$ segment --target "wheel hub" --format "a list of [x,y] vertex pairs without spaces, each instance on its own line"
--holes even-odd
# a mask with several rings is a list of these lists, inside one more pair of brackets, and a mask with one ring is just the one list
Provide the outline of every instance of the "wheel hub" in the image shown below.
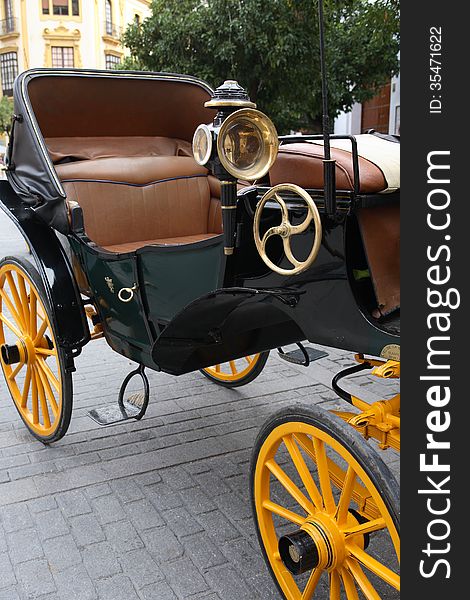
[[[287,569],[295,576],[317,568],[328,571],[338,568],[344,561],[347,555],[345,536],[338,524],[329,514],[319,512],[306,520],[299,530],[293,533],[282,536],[279,540],[279,552],[282,560]],[[357,517],[349,512],[346,526],[350,527],[359,524]]]
[[301,529],[291,534],[283,536],[279,539],[279,551],[282,561],[290,572],[294,575],[299,575],[317,567],[319,563],[319,555],[317,547],[311,536],[305,531]]
[[0,351],[1,357],[3,361],[6,365],[13,365],[19,363],[21,360],[21,355],[19,346],[16,344],[12,345],[4,344],[0,346]]
[[[0,354],[4,364],[11,366],[19,363],[30,364],[35,361],[36,352],[34,343],[30,336],[26,335],[20,338],[16,344],[2,344],[0,347]],[[52,349],[53,345],[48,336],[44,336],[39,342],[38,347],[48,349]]]

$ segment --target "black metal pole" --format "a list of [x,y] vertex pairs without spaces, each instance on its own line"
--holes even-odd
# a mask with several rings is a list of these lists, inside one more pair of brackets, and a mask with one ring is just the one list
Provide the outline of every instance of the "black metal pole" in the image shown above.
[[232,255],[234,250],[234,245],[236,221],[237,197],[237,181],[233,179],[231,180],[221,180],[221,204],[223,225],[224,237],[224,255]]
[[325,211],[330,217],[336,213],[336,184],[335,177],[336,161],[331,159],[330,138],[330,123],[328,101],[328,92],[326,66],[325,51],[324,28],[324,21],[323,0],[318,0],[319,33],[322,97],[323,119],[322,125],[323,129],[324,149],[324,158],[323,162],[324,168]]

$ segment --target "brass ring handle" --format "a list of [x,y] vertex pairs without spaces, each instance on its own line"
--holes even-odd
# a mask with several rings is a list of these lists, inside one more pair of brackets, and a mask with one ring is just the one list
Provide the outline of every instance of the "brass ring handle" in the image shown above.
[[[315,260],[320,249],[322,237],[322,227],[321,218],[317,206],[309,194],[302,187],[292,184],[279,184],[267,191],[258,203],[254,216],[253,227],[254,240],[259,254],[266,265],[276,273],[287,276],[299,274],[303,272],[311,266]],[[305,232],[313,220],[315,228],[315,238],[311,252],[305,261],[298,261],[293,254],[290,241],[291,236],[300,234]],[[307,206],[308,215],[300,225],[292,225],[289,220],[288,207],[279,192],[290,192],[300,196]],[[289,262],[293,265],[293,269],[284,269],[273,263],[266,253],[266,244],[268,239],[276,234],[283,239],[284,252]],[[279,226],[272,227],[260,238],[260,232],[261,214],[268,200],[273,200],[281,206],[282,220]]]
[[127,287],[120,289],[118,293],[118,297],[121,302],[126,303],[130,302],[133,298],[134,297],[134,293],[138,288],[137,284],[133,284],[135,285],[131,288]]

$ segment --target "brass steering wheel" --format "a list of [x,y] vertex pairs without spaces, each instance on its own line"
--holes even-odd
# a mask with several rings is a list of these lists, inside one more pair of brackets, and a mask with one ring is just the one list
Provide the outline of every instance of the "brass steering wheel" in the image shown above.
[[[315,203],[309,194],[302,188],[293,184],[281,184],[273,187],[262,197],[256,208],[253,224],[253,231],[256,247],[264,263],[274,272],[287,276],[300,274],[311,266],[317,257],[320,248],[322,237],[322,226],[319,212]],[[313,219],[315,230],[315,238],[311,252],[305,261],[299,261],[294,257],[291,246],[291,236],[303,233],[307,230]],[[306,204],[308,213],[304,221],[298,225],[292,225],[289,220],[288,207],[279,194],[281,192],[289,192],[297,194]],[[262,211],[269,200],[273,200],[280,205],[282,213],[282,221],[280,225],[272,227],[261,238],[259,234]],[[285,269],[274,264],[266,254],[266,245],[268,238],[278,235],[283,239],[284,252],[289,262],[293,265],[293,269]]]

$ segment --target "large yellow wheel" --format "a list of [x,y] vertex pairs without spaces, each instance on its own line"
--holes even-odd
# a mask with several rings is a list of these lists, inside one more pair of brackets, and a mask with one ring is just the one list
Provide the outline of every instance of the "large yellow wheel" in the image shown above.
[[336,416],[318,407],[296,407],[278,412],[264,425],[257,439],[252,458],[251,485],[253,511],[260,544],[268,567],[283,597],[289,600],[308,600],[312,598],[335,600],[383,599],[390,600],[399,598],[399,495],[396,480],[373,448],[355,431]]
[[205,369],[201,369],[201,373],[214,382],[221,386],[230,388],[243,386],[251,382],[260,375],[263,370],[269,355],[269,350],[261,353],[235,360],[230,361],[212,366]]
[[72,407],[72,377],[65,369],[65,356],[63,350],[58,346],[43,285],[35,268],[25,261],[9,257],[0,262],[0,360],[6,383],[16,407],[23,421],[33,436],[45,443],[49,443],[60,439],[66,432],[70,422]]

